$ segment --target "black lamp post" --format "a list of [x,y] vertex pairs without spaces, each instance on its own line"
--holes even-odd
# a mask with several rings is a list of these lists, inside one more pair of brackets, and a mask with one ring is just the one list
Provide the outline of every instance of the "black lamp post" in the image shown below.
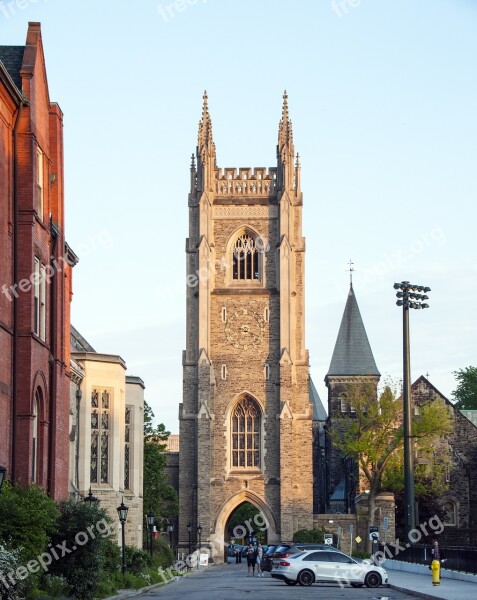
[[92,494],[91,487],[92,486],[90,486],[88,495],[83,498],[84,503],[88,503],[90,508],[93,506],[97,506],[99,504],[100,500],[100,499],[96,497]]
[[[191,533],[192,527],[190,521],[187,526],[188,536],[188,556],[190,557],[191,554]],[[190,559],[189,557],[189,561]]]
[[128,506],[124,504],[122,497],[121,505],[117,509],[118,514],[122,529],[122,573],[124,574],[126,571],[125,548],[125,525],[127,518],[128,510]]
[[414,479],[414,464],[412,430],[411,395],[410,364],[409,323],[409,309],[429,309],[429,305],[423,302],[428,299],[427,292],[431,291],[429,287],[420,285],[412,284],[407,281],[394,284],[394,289],[399,290],[396,295],[398,299],[396,304],[403,307],[403,413],[404,445],[405,508],[405,536],[410,540],[409,533],[415,528],[416,522]]
[[197,527],[198,541],[198,547],[199,545],[198,554],[197,565],[197,569],[199,569],[200,560],[201,544],[201,540],[202,528],[200,524],[199,523]]
[[1,492],[7,469],[4,466],[0,466],[0,494]]
[[174,525],[171,519],[167,523],[167,530],[169,534],[169,538],[170,544],[171,550],[172,548],[172,535],[174,531]]
[[150,554],[152,557],[153,553],[153,530],[155,518],[155,515],[151,512],[146,515],[146,516],[149,534],[149,546]]

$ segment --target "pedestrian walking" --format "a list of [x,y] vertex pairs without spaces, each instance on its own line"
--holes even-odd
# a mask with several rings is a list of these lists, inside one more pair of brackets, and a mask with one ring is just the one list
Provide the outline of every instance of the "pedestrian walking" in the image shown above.
[[258,577],[263,577],[263,572],[261,567],[263,555],[263,548],[260,542],[259,542],[257,546],[256,553],[256,559],[257,573]]
[[252,543],[250,543],[248,548],[247,551],[247,556],[248,572],[247,576],[255,576],[256,556],[256,552],[254,547]]

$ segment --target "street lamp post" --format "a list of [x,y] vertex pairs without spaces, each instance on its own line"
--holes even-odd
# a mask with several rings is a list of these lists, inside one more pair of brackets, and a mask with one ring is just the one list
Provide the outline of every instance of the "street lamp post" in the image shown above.
[[198,541],[198,546],[199,546],[198,550],[197,569],[199,569],[200,560],[201,544],[201,540],[202,528],[200,524],[199,523],[197,527]]
[[153,556],[153,528],[155,519],[155,515],[151,512],[146,515],[146,516],[149,534],[149,547],[150,555]]
[[192,527],[190,521],[187,526],[188,536],[188,554],[189,560],[188,558],[188,563],[190,562],[191,550],[191,531]]
[[90,485],[89,492],[83,499],[84,503],[88,503],[89,507],[95,506],[99,505],[100,501],[100,499],[96,497],[92,494],[91,486]]
[[125,505],[122,498],[121,505],[117,509],[119,519],[121,524],[122,530],[122,573],[124,574],[126,571],[125,548],[125,524],[127,519],[128,507],[129,506]]
[[396,304],[403,307],[403,414],[404,448],[405,518],[405,537],[410,540],[409,533],[415,528],[416,520],[414,482],[414,464],[412,430],[410,359],[409,328],[409,310],[430,308],[424,301],[428,299],[427,292],[431,291],[429,287],[420,285],[412,284],[407,281],[394,284],[394,289],[399,290],[396,295],[398,299]]
[[172,535],[174,531],[174,525],[172,521],[173,520],[169,520],[167,524],[167,530],[169,534],[169,539],[171,550],[172,548]]

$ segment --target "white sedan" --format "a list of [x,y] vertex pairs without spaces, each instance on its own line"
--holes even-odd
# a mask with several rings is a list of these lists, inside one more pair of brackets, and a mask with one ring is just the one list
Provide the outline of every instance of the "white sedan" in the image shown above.
[[326,583],[333,582],[337,583],[342,587],[347,584],[356,587],[366,586],[373,588],[388,583],[388,575],[384,568],[375,565],[370,562],[359,562],[338,550],[313,550],[295,554],[283,559],[274,560],[271,573],[271,577],[283,580],[286,584],[308,586],[316,582]]

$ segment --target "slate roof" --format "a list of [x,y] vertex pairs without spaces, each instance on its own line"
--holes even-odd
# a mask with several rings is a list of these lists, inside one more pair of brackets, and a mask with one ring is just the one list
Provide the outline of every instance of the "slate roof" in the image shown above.
[[313,421],[326,421],[327,417],[327,413],[322,403],[318,393],[314,384],[310,376],[309,381],[309,398],[313,405]]
[[87,341],[71,324],[70,327],[70,332],[71,352],[96,352],[94,348]]
[[380,376],[372,352],[358,306],[352,285],[351,284],[348,296],[337,339],[327,376],[338,375],[367,375]]
[[23,57],[25,46],[0,46],[0,59],[18,89],[21,91],[22,87],[20,72],[23,62]]

